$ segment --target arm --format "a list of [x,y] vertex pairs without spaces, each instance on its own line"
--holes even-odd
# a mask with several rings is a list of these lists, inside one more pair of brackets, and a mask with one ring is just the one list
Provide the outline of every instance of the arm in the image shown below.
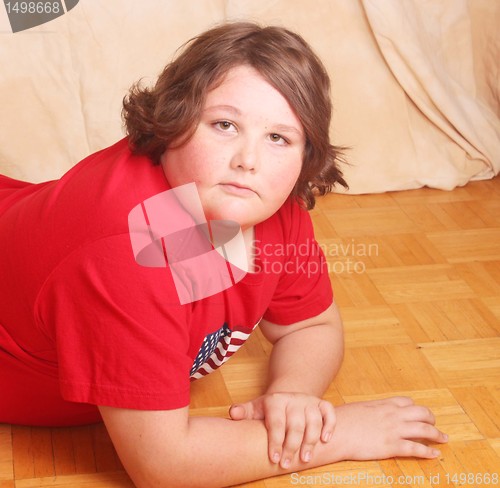
[[[270,463],[267,457],[267,431],[262,421],[250,420],[235,422],[227,419],[207,417],[188,417],[188,408],[169,411],[145,411],[99,407],[106,426],[124,466],[138,488],[159,488],[172,486],[181,487],[218,487],[235,485],[248,481],[281,474],[286,472],[277,465]],[[322,458],[323,463],[335,461],[334,455],[325,451]],[[292,465],[295,470],[305,468],[300,461]]]
[[200,417],[188,418],[188,408],[166,411],[146,411],[100,407],[101,413],[115,447],[127,471],[138,488],[197,487],[217,487],[233,485],[348,459],[353,460],[381,459],[397,456],[437,457],[439,452],[412,439],[421,439],[444,443],[447,439],[434,425],[434,418],[428,409],[414,405],[410,399],[396,398],[388,400],[355,403],[337,407],[337,425],[331,442],[316,446],[314,459],[306,465],[295,455],[289,468],[285,469],[269,461],[267,454],[267,432],[264,423],[258,420],[231,421],[227,419]]
[[343,333],[341,320],[336,306],[332,304],[328,309],[316,316],[289,326],[280,326],[263,320],[260,325],[265,336],[273,345],[269,366],[269,384],[265,394],[251,401],[231,408],[230,413],[232,420],[251,419],[264,420],[269,434],[268,448],[270,461],[281,462],[285,469],[296,451],[300,448],[302,461],[308,462],[320,438],[324,442],[328,442],[333,432],[335,421],[333,406],[321,398],[339,369],[343,358]]
[[279,326],[263,320],[260,325],[263,334],[273,345],[269,367],[269,383],[266,393],[283,392],[292,392],[303,393],[320,397],[326,390],[339,370],[343,357],[344,345],[342,323],[336,306],[332,304],[327,310],[317,316],[289,326]]

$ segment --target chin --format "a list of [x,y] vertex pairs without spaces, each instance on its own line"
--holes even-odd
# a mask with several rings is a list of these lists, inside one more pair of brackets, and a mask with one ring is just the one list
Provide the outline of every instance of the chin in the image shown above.
[[227,205],[222,208],[215,208],[205,209],[205,215],[208,220],[228,220],[236,222],[244,229],[250,227],[256,223],[254,212],[252,212],[252,215],[249,215],[249,209],[235,208],[231,205]]
[[240,216],[225,212],[215,214],[207,215],[207,220],[219,220],[235,222],[240,226],[243,230],[250,227],[254,225],[248,218],[244,218]]

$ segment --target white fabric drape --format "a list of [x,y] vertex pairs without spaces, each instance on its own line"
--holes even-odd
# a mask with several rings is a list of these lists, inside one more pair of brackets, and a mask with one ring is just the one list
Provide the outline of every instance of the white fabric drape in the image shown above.
[[499,102],[500,88],[500,35],[499,3],[491,1],[442,0],[438,1],[363,0],[363,5],[376,41],[389,68],[408,98],[408,122],[419,167],[417,181],[421,184],[446,189],[465,184],[469,179],[491,178],[500,171],[500,106]]
[[301,33],[321,57],[331,75],[334,116],[331,131],[333,143],[351,147],[344,173],[353,193],[379,192],[429,186],[449,190],[472,179],[492,178],[500,170],[500,90],[499,85],[500,29],[500,2],[492,0],[199,0],[195,2],[116,0],[81,0],[76,7],[60,18],[27,31],[12,34],[4,8],[0,5],[0,173],[33,182],[57,178],[85,156],[114,142],[123,135],[120,113],[122,99],[133,82],[143,77],[150,84],[182,43],[211,26],[227,19],[250,19],[265,24],[279,24]]

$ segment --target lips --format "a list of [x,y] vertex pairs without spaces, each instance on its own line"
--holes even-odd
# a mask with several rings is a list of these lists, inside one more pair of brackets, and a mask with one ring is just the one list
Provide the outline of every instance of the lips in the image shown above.
[[258,194],[252,188],[240,183],[236,182],[224,182],[219,185],[223,188],[224,192],[225,191],[232,194],[242,196],[252,196]]

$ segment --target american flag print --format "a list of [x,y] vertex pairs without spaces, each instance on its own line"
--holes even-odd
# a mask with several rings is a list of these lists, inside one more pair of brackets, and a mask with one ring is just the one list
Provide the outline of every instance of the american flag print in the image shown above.
[[198,379],[212,372],[226,362],[244,343],[258,324],[259,320],[252,329],[241,327],[235,327],[232,331],[226,323],[218,330],[206,336],[198,353],[193,363],[190,373],[190,377],[191,381]]

